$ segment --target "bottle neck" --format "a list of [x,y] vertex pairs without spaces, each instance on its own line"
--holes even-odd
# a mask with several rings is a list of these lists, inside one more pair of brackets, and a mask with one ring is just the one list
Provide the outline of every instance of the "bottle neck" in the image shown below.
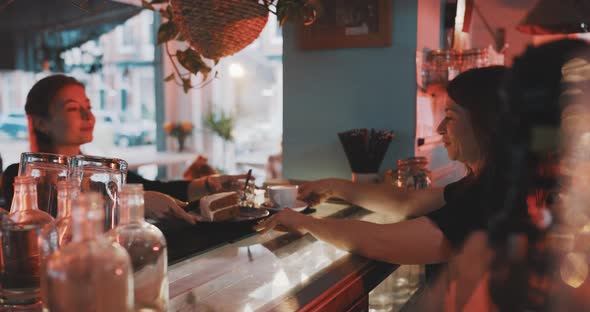
[[104,233],[104,220],[98,220],[90,219],[83,221],[73,219],[74,221],[72,225],[72,242],[78,242],[92,240],[97,237],[98,237]]
[[139,191],[135,192],[122,192],[120,196],[119,215],[119,225],[134,223],[139,223],[144,222],[144,200],[143,191]]
[[72,198],[73,194],[68,190],[59,190],[58,193],[58,208],[57,219],[71,217],[72,205]]
[[11,213],[28,210],[38,210],[38,201],[37,188],[35,183],[15,183],[14,193],[13,200],[11,205],[10,212]]

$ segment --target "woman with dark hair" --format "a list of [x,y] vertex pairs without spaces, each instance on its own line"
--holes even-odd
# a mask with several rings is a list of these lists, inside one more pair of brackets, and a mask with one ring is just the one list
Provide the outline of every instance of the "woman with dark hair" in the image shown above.
[[[81,154],[80,145],[93,141],[93,134],[95,119],[83,84],[74,78],[63,75],[52,75],[38,81],[29,91],[25,108],[28,117],[31,151],[38,152],[61,154],[71,156]],[[195,218],[179,207],[185,205],[184,201],[198,198],[208,193],[220,191],[239,178],[245,178],[247,175],[213,175],[189,181],[176,181],[164,182],[147,180],[132,172],[128,172],[126,183],[142,183],[146,192],[146,196],[151,200],[146,200],[146,216],[154,218],[178,217],[194,224]],[[11,201],[13,194],[13,181],[18,171],[18,164],[13,164],[7,168],[3,176],[3,186],[8,205]]]
[[325,179],[311,182],[300,186],[300,199],[311,201],[313,205],[329,197],[335,197],[374,211],[419,217],[392,224],[377,224],[356,220],[342,220],[318,219],[285,209],[261,223],[258,229],[267,231],[279,226],[289,231],[301,233],[309,233],[336,246],[374,259],[401,264],[420,264],[446,262],[454,250],[459,249],[468,234],[479,229],[485,228],[488,214],[487,207],[493,207],[484,203],[490,199],[486,182],[494,172],[493,146],[500,106],[499,88],[506,71],[505,67],[496,66],[470,70],[459,75],[448,86],[448,95],[445,105],[445,117],[437,129],[442,136],[449,158],[463,163],[468,169],[468,175],[459,181],[440,188],[417,190],[394,189],[390,184],[356,184],[344,179]]
[[499,123],[503,126],[498,128],[492,153],[497,170],[488,183],[489,193],[495,196],[487,227],[472,233],[466,240],[463,247],[451,260],[444,283],[451,281],[444,305],[432,306],[432,297],[443,297],[431,292],[429,300],[423,300],[415,311],[432,310],[441,306],[453,307],[453,311],[585,311],[590,309],[588,266],[588,221],[590,217],[590,122],[590,45],[584,41],[571,39],[552,42],[536,47],[529,47],[524,54],[517,57],[500,90],[503,100]]

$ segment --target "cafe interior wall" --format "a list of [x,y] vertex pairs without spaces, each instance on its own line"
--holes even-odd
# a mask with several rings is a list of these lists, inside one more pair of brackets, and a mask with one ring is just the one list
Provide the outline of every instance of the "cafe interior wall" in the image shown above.
[[[524,52],[527,46],[533,43],[533,35],[522,33],[516,30],[516,27],[526,15],[529,10],[533,8],[537,1],[535,0],[480,0],[476,2],[482,14],[489,24],[493,29],[502,28],[506,29],[506,41],[508,46],[505,52],[505,65],[510,66],[514,57]],[[482,19],[474,12],[470,31],[471,45],[475,48],[483,48],[493,44],[493,38],[487,30]]]
[[[391,129],[396,133],[380,170],[395,167],[395,160],[414,155],[416,115],[416,71],[415,58],[418,45],[418,10],[433,10],[430,15],[440,16],[441,1],[437,0],[408,1],[404,0],[392,0],[392,45],[385,48],[340,49],[311,51],[298,49],[296,28],[289,24],[283,30],[284,49],[283,62],[284,66],[283,175],[288,178],[309,179],[328,177],[350,178],[351,172],[336,133],[355,128]],[[421,28],[425,31],[439,33],[440,25],[436,22],[432,29]]]

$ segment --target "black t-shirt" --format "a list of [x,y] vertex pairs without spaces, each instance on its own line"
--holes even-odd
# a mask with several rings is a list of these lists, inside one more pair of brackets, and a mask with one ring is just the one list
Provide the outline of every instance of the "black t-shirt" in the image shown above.
[[486,193],[485,183],[483,178],[476,178],[472,175],[469,175],[464,178],[448,185],[444,189],[444,195],[445,205],[442,207],[426,215],[426,217],[432,220],[439,228],[443,233],[454,249],[460,248],[470,233],[479,230],[486,230],[488,213],[486,208],[490,203],[491,198]]
[[[142,184],[145,191],[156,191],[167,194],[171,196],[184,201],[188,201],[188,184],[191,182],[182,180],[165,182],[148,180],[131,171],[127,173],[126,183],[131,183]],[[3,191],[6,201],[6,209],[9,209],[12,201],[14,190],[14,180],[18,173],[18,164],[13,164],[7,167],[2,177],[3,182],[2,185]]]

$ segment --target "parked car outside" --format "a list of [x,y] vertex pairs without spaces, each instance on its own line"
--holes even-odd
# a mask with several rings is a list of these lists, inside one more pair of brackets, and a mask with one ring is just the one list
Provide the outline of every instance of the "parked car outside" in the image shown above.
[[24,140],[28,139],[28,128],[26,115],[23,113],[9,113],[4,115],[0,115],[0,132],[1,132],[7,135],[11,138]]
[[116,145],[123,147],[141,145],[152,144],[155,142],[156,130],[156,125],[154,121],[149,120],[120,118],[116,113],[101,111],[93,111],[96,118],[95,136],[106,135],[112,135],[112,142]]

